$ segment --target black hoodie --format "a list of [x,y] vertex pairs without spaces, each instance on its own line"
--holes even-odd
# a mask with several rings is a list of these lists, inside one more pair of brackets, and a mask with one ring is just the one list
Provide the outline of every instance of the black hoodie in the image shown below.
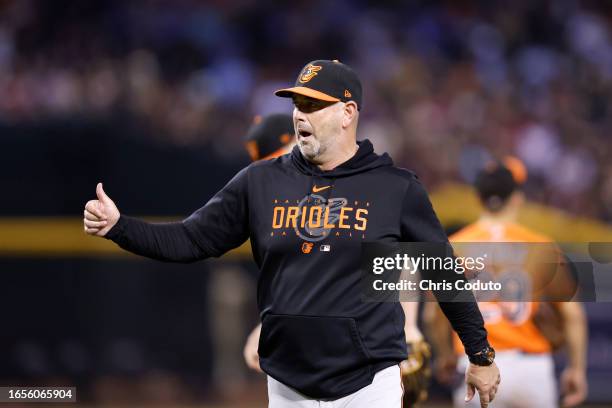
[[[259,351],[261,368],[270,376],[312,398],[323,399],[344,397],[371,383],[375,373],[406,358],[403,311],[399,303],[362,302],[361,297],[360,255],[362,242],[396,243],[402,241],[447,243],[447,238],[431,206],[425,190],[412,172],[395,167],[388,154],[376,155],[370,142],[365,140],[351,159],[331,171],[323,171],[303,158],[297,146],[291,153],[272,160],[257,162],[242,170],[204,206],[181,223],[151,224],[124,216],[106,236],[124,248],[136,253],[157,259],[184,262],[219,256],[250,238],[253,255],[260,270],[257,297],[262,323]],[[483,321],[475,303],[441,303],[442,308],[465,345],[467,354],[477,353],[487,345]]]

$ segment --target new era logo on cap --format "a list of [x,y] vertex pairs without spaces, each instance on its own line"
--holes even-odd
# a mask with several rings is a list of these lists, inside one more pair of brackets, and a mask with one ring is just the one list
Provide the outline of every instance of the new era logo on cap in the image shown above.
[[282,89],[275,92],[276,95],[282,97],[292,97],[294,94],[298,94],[325,101],[334,102],[342,101],[343,102],[354,101],[360,110],[362,105],[362,88],[361,83],[356,73],[348,66],[336,60],[317,60],[309,63],[301,70],[296,80],[294,87]]

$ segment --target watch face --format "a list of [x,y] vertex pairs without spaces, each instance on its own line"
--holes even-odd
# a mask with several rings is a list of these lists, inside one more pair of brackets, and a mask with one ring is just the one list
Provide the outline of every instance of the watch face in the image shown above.
[[495,358],[495,351],[493,348],[489,347],[485,349],[483,353],[486,358],[489,362],[489,363],[493,363],[493,362]]
[[492,347],[487,347],[478,353],[469,358],[471,362],[477,365],[481,365],[486,366],[492,364],[495,358],[495,351]]

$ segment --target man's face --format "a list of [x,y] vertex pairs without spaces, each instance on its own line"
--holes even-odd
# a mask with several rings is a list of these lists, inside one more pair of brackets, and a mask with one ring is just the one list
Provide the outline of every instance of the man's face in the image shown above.
[[340,134],[342,129],[343,109],[343,103],[339,102],[327,102],[296,94],[293,97],[294,108],[293,117],[298,146],[302,154],[309,160],[315,162],[319,162]]

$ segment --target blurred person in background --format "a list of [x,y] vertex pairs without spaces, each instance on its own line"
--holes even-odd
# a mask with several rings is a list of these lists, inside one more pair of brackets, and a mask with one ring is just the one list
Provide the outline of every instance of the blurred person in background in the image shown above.
[[[288,114],[277,113],[268,115],[264,117],[259,115],[254,118],[253,123],[247,134],[245,146],[252,161],[266,160],[275,158],[283,155],[289,153],[295,144],[296,140],[292,115]],[[244,346],[243,353],[246,364],[250,369],[262,373],[259,363],[259,357],[258,350],[261,327],[259,323],[250,333]]]
[[[492,162],[478,174],[475,186],[484,209],[479,220],[452,235],[450,239],[458,253],[467,245],[466,251],[483,242],[506,243],[533,243],[526,247],[530,254],[519,260],[491,259],[486,271],[493,274],[498,281],[509,278],[529,280],[527,285],[521,284],[516,286],[533,288],[517,297],[525,301],[478,301],[479,306],[484,318],[489,340],[496,350],[498,363],[504,375],[504,382],[492,407],[509,408],[551,408],[559,406],[552,351],[563,343],[568,356],[568,365],[562,373],[560,382],[563,407],[572,407],[582,403],[587,395],[586,367],[587,331],[585,314],[581,304],[567,299],[565,290],[553,286],[562,281],[562,286],[569,287],[564,281],[568,272],[563,264],[554,270],[562,276],[555,276],[556,281],[548,280],[547,268],[550,263],[543,254],[553,246],[552,240],[517,224],[517,215],[525,199],[519,187],[526,181],[526,169],[518,159],[509,157],[503,162]],[[452,380],[463,370],[466,362],[461,356],[463,351],[455,336],[451,341],[451,330],[435,303],[428,302],[426,306],[425,319],[435,352],[435,375],[443,383],[452,384]],[[465,406],[462,387],[457,387],[454,394],[455,407]],[[535,294],[542,285],[543,280],[548,283],[545,294]],[[515,261],[522,263],[520,278],[516,276],[517,265]],[[543,314],[547,312],[545,326],[541,321]],[[546,294],[554,299],[546,303]],[[467,406],[475,407],[471,401]]]
[[277,113],[264,116],[256,115],[253,122],[247,133],[245,145],[250,157],[253,162],[261,160],[269,160],[290,153],[295,144],[295,136],[292,116],[288,114]]

